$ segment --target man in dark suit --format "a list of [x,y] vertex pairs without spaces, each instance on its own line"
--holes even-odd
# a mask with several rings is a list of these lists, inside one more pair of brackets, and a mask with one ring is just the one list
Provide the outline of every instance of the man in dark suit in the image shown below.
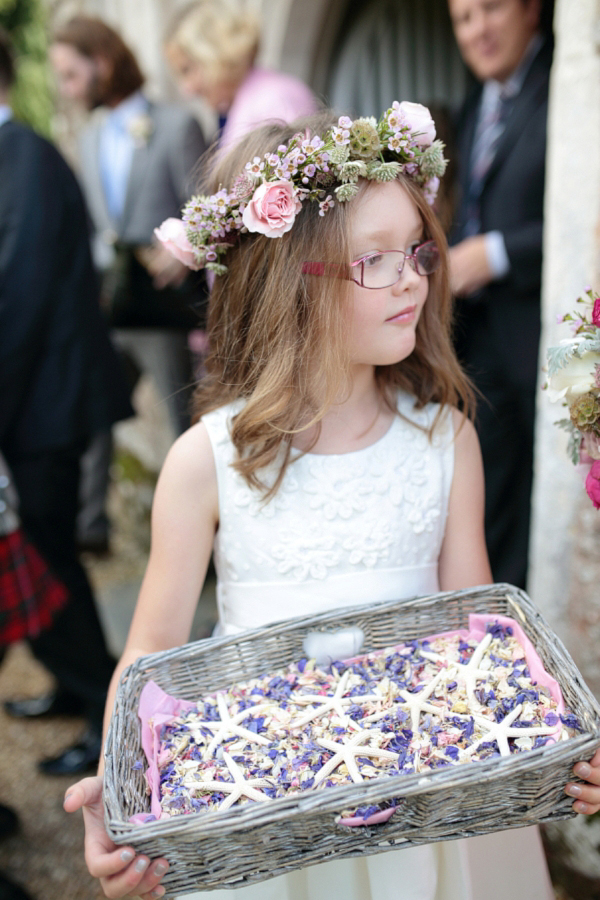
[[480,393],[477,422],[482,449],[486,484],[486,534],[494,579],[525,587],[527,565],[533,461],[533,446],[540,324],[540,304],[547,103],[553,41],[540,33],[540,0],[448,0],[458,46],[466,63],[480,83],[465,102],[459,122],[457,145],[460,197],[451,238],[450,262],[452,285],[457,298],[457,348],[461,359]]
[[91,588],[76,551],[75,537],[80,457],[93,433],[133,414],[119,361],[111,345],[99,310],[97,278],[92,265],[85,207],[76,178],[55,148],[29,128],[13,121],[7,95],[13,76],[9,40],[0,33],[0,447],[12,471],[20,502],[20,513],[24,529],[68,590],[71,598],[49,629],[30,641],[34,654],[56,678],[57,692],[44,698],[6,703],[9,712],[19,717],[73,711],[85,715],[88,727],[81,741],[56,758],[40,763],[46,774],[72,774],[88,770],[99,756],[104,701],[114,662],[106,647]]

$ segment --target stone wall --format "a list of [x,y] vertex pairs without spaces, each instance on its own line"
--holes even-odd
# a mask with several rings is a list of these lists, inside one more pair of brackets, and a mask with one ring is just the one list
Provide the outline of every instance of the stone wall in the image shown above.
[[[543,284],[543,325],[539,366],[545,365],[545,348],[570,335],[567,325],[557,324],[557,317],[574,308],[576,299],[588,284],[600,288],[600,64],[600,0],[557,0],[555,14],[556,51],[551,79]],[[532,550],[529,591],[568,646],[594,691],[600,696],[600,666],[597,640],[600,636],[600,515],[590,504],[579,477],[566,454],[566,435],[552,423],[564,415],[560,406],[550,404],[542,390],[538,399]],[[541,372],[540,386],[545,382]]]

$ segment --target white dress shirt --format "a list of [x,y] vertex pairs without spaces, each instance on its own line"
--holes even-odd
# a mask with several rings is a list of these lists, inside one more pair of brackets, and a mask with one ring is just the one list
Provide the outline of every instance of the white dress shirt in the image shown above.
[[100,171],[107,207],[110,215],[116,223],[121,219],[124,209],[128,183],[136,142],[133,125],[142,117],[148,115],[149,103],[139,90],[128,97],[108,113],[100,135],[99,153],[100,157]]
[[0,126],[4,124],[4,123],[12,118],[12,110],[10,106],[4,104],[0,104]]

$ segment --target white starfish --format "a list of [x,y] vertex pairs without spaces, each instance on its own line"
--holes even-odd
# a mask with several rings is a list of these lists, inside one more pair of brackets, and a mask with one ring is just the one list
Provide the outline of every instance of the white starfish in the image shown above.
[[365,723],[377,721],[389,714],[396,706],[408,709],[411,714],[411,731],[418,732],[421,712],[429,712],[443,717],[445,714],[445,708],[440,706],[435,706],[427,702],[437,685],[443,678],[445,674],[444,670],[440,670],[435,676],[421,691],[414,693],[410,693],[404,690],[399,691],[399,695],[403,698],[402,701],[396,701],[392,707],[373,714],[363,720]]
[[204,791],[228,793],[228,796],[219,804],[219,810],[223,811],[229,808],[243,796],[258,802],[269,801],[271,798],[257,790],[258,787],[273,787],[267,779],[262,778],[246,779],[243,772],[228,753],[224,751],[223,758],[233,778],[233,782],[218,781],[214,780],[201,781],[191,778],[184,779],[182,783],[190,789]]
[[247,718],[250,714],[262,711],[263,707],[259,704],[241,711],[231,717],[223,694],[219,693],[216,698],[221,720],[195,722],[190,725],[190,731],[193,735],[196,742],[206,739],[199,729],[205,728],[214,733],[212,739],[203,753],[203,759],[207,760],[211,758],[217,746],[223,742],[227,736],[236,735],[243,737],[250,741],[265,745],[270,744],[269,740],[239,725],[240,722]]
[[354,782],[360,782],[364,780],[358,769],[356,762],[356,756],[366,756],[389,760],[397,760],[399,754],[375,747],[365,747],[361,746],[373,735],[371,731],[361,731],[348,740],[340,743],[324,739],[317,740],[318,744],[324,748],[333,751],[335,755],[315,774],[314,785],[318,785],[342,763],[346,764],[348,771]]
[[[461,751],[462,756],[471,756],[483,742],[496,741],[501,755],[510,756],[510,748],[508,742],[509,737],[522,737],[530,735],[548,735],[556,733],[560,725],[531,727],[512,727],[512,723],[518,718],[522,710],[522,704],[518,704],[500,723],[476,713],[470,715],[481,729],[486,729],[485,733],[467,748]],[[463,720],[471,717],[467,715],[454,715]]]
[[346,715],[345,708],[368,701],[377,701],[382,699],[379,695],[375,694],[360,695],[344,697],[351,671],[347,669],[341,677],[333,695],[298,694],[290,698],[297,705],[319,705],[289,724],[290,729],[302,727],[311,721],[331,711],[335,711],[341,719],[346,722],[346,727],[357,727],[353,720]]
[[464,664],[456,662],[450,664],[447,668],[443,670],[447,681],[457,678],[464,682],[468,699],[471,705],[480,707],[482,706],[475,696],[476,685],[478,680],[489,679],[492,675],[491,671],[478,668],[482,659],[492,640],[492,633],[487,633],[475,649],[468,663]]

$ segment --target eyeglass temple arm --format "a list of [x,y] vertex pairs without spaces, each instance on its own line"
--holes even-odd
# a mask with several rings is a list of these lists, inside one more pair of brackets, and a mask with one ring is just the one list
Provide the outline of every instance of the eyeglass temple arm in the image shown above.
[[325,276],[341,278],[348,280],[353,280],[350,271],[350,267],[343,264],[319,262],[315,261],[305,261],[302,266],[302,274],[306,274],[320,276]]

